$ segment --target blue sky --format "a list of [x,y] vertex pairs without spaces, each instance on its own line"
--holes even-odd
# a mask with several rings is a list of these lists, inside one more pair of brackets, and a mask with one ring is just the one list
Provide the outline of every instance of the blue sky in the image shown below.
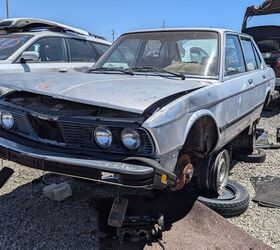
[[[114,29],[117,36],[127,31],[150,28],[156,28],[161,27],[164,19],[166,27],[219,27],[240,30],[243,17],[246,7],[250,5],[258,5],[262,3],[262,0],[197,0],[193,1],[187,0],[140,0],[136,1],[130,0],[108,0],[104,1],[88,0],[22,0],[10,0],[10,17],[35,17],[48,19],[83,28],[96,34],[104,36],[108,40],[112,39],[111,31]],[[252,24],[256,24],[262,21],[266,23],[280,23],[280,14],[260,18],[259,17],[252,19]],[[5,17],[5,0],[0,0],[0,19]]]

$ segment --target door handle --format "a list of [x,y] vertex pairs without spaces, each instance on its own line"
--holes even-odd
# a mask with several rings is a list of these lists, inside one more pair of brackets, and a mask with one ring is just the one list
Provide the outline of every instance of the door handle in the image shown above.
[[264,78],[262,79],[266,79],[266,75],[261,76]]
[[59,72],[64,73],[68,72],[68,69],[59,69]]
[[249,79],[248,82],[249,84],[253,84],[254,80],[253,82],[253,79]]

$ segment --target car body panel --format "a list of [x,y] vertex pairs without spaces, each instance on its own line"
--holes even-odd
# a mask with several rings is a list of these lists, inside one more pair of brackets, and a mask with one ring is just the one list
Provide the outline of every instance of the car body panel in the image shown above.
[[11,77],[9,74],[1,75],[0,86],[18,90],[22,90],[68,100],[74,100],[77,102],[126,111],[133,112],[141,114],[150,106],[163,98],[173,95],[177,93],[186,92],[209,85],[207,82],[187,80],[188,81],[181,81],[177,79],[169,79],[165,77],[155,76],[133,76],[120,74],[106,75],[95,73],[90,74],[76,73],[64,75],[64,81],[61,83],[61,74],[57,73],[49,74],[29,73],[31,74],[13,74]]

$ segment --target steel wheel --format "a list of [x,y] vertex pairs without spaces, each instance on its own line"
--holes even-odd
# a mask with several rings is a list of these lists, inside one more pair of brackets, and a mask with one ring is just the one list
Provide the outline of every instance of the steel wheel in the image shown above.
[[219,195],[223,194],[224,191],[227,184],[230,166],[230,158],[229,154],[227,150],[222,150],[221,152],[215,155],[213,155],[207,159],[206,160],[202,160],[200,165],[199,166],[198,180],[199,188],[200,188],[202,192],[209,194],[215,194]]
[[216,185],[212,188],[215,190],[217,190],[217,192],[219,195],[223,194],[224,191],[227,184],[229,172],[230,164],[230,159],[229,154],[227,150],[222,150],[224,151],[220,152],[216,158],[214,165],[214,170],[215,170],[213,178],[216,176],[216,182],[213,184]]

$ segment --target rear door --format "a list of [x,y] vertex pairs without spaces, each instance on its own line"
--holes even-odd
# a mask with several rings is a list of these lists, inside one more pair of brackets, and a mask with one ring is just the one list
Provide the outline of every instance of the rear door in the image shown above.
[[239,127],[244,129],[244,119],[253,106],[253,91],[251,85],[248,81],[247,76],[246,67],[241,45],[241,42],[237,34],[226,34],[225,48],[224,75],[224,83],[227,88],[230,92],[230,95],[228,99],[228,111],[225,115],[229,134],[235,133]]
[[80,39],[79,39],[70,38],[66,39],[68,47],[69,59],[69,64],[71,68],[75,71],[81,72],[85,72],[91,68],[95,63],[98,57],[88,41]]
[[246,79],[250,85],[251,88],[253,88],[253,97],[252,95],[253,103],[253,109],[260,107],[263,103],[266,97],[266,84],[265,84],[267,80],[266,71],[263,66],[261,58],[251,38],[245,37],[241,37],[241,41],[245,59],[246,67],[248,73],[247,75],[247,79]]

